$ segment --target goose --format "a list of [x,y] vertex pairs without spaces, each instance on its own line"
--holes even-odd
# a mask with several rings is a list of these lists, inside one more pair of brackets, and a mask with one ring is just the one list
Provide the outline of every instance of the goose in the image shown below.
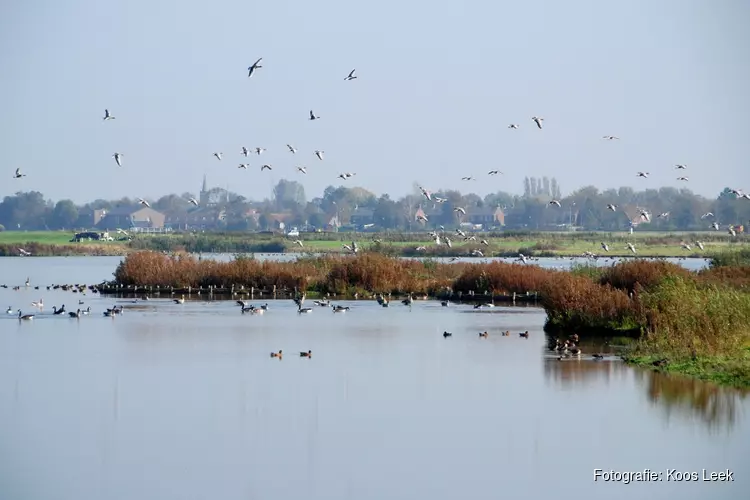
[[122,157],[125,155],[116,151],[112,156],[114,159],[117,165],[121,167],[122,165]]
[[271,358],[277,358],[281,359],[283,356],[283,352],[284,351],[280,350],[277,352],[271,352],[270,355]]
[[309,116],[309,120],[313,121],[314,120],[319,119],[320,117],[315,115],[313,111],[314,110],[310,110]]
[[479,303],[481,304],[476,304],[474,307],[474,309],[488,308],[492,308],[495,307],[493,303]]
[[213,155],[215,157],[219,160],[222,160],[223,153],[219,152],[214,152]]
[[[306,298],[306,294],[304,293],[299,296],[293,298],[293,300],[298,307],[302,307],[304,303]],[[317,300],[316,303],[318,302]]]
[[286,145],[289,150],[292,154],[296,154],[297,150],[297,149],[292,146],[293,145],[288,144]]
[[358,78],[357,77],[354,74],[356,70],[354,69],[352,69],[348,75],[344,80],[346,81],[350,81]]
[[54,305],[53,308],[53,315],[60,315],[67,311],[65,311],[65,306],[64,303],[60,309],[57,309]]
[[530,332],[527,331],[519,333],[519,336],[523,338],[529,338],[529,333]]
[[471,251],[471,255],[477,257],[484,257],[484,255],[482,251],[477,249],[475,249]]
[[173,302],[176,304],[184,304],[185,300],[185,299],[184,295],[180,295],[182,296],[178,299],[173,299]]
[[443,337],[446,338],[451,337],[453,333],[445,331],[443,333]]
[[602,138],[609,140],[619,140],[619,137],[616,136],[606,135]]
[[14,312],[11,306],[10,305],[6,311],[6,314],[14,314]]
[[339,175],[338,178],[343,178],[341,179],[346,180],[356,175],[356,173],[351,173],[347,172]]
[[80,310],[80,314],[83,315],[89,315],[90,313],[90,306],[89,306],[84,310]]
[[498,170],[490,170],[488,173],[488,175],[494,175],[501,174],[503,173]]
[[730,192],[738,197],[738,198],[743,197],[743,193],[742,189],[731,189]]
[[711,226],[711,227],[717,231],[720,229],[719,224],[717,222],[713,222]]
[[23,315],[21,310],[19,308],[18,312],[18,316],[19,320],[30,320],[34,319],[35,314],[29,314]]
[[69,316],[72,318],[80,318],[81,314],[81,312],[80,308],[75,312],[69,312]]
[[602,360],[604,357],[604,355],[597,353],[593,353],[592,356],[593,360]]
[[419,251],[419,252],[428,250],[427,249],[426,246],[419,246],[415,248],[415,251]]
[[688,243],[682,242],[680,247],[688,251],[691,251],[692,249],[690,245]]
[[255,152],[257,155],[261,155],[262,153],[266,151],[266,149],[261,147],[257,147],[255,148]]
[[199,203],[195,198],[191,197],[188,201],[189,203],[194,205],[197,206],[199,205]]
[[637,178],[638,177],[648,178],[649,174],[650,176],[649,172],[638,172],[637,174]]
[[17,168],[13,177],[17,179],[20,178],[27,176],[25,175],[27,174],[22,174],[20,168]]
[[646,210],[641,209],[640,211],[640,215],[642,219],[646,222],[650,222],[650,217],[651,217],[648,211]]
[[443,198],[435,196],[434,195],[433,200],[437,203],[444,203],[448,201],[446,198]]
[[304,308],[300,306],[299,308],[298,306],[298,313],[302,314],[305,313],[311,313],[313,309],[313,308],[310,307]]
[[[19,246],[18,250],[20,254],[20,256],[24,257],[31,256],[32,254],[32,253],[27,251],[23,248],[20,248]],[[48,288],[49,290],[49,287]]]
[[528,262],[528,259],[524,254],[520,253],[518,255],[518,260],[525,264]]
[[347,307],[349,306],[332,305],[332,309],[334,313],[342,313],[347,311],[351,308]]
[[544,118],[538,117],[534,116],[536,117],[532,117],[532,120],[535,122],[539,129],[542,129],[542,123],[544,120]]
[[247,170],[250,165],[245,163],[240,163],[237,168],[239,169],[243,169]]
[[441,306],[444,307],[448,307],[449,305],[449,301],[445,300],[447,301],[441,301]]
[[263,58],[262,57],[257,60],[250,66],[248,68],[248,78],[252,77],[256,70],[261,68],[264,66],[260,65],[260,61],[261,62]]
[[479,332],[478,336],[481,338],[488,338],[488,332],[484,331],[486,332]]
[[480,244],[487,246],[489,246],[489,242],[485,239],[484,239],[480,241]]
[[145,200],[141,198],[139,198],[139,204],[144,205],[142,206],[149,207],[150,209],[150,204]]
[[409,294],[406,298],[401,301],[403,305],[407,306],[411,306],[413,302],[413,298],[412,294]]
[[323,160],[324,151],[320,150],[316,150],[314,153],[316,157],[320,160]]
[[612,211],[615,212],[618,206],[615,204],[608,204],[606,208]]
[[268,311],[269,309],[268,303],[266,303],[262,305],[261,304],[260,309],[264,311]]
[[421,186],[419,186],[419,188],[422,194],[428,201],[432,201],[432,195],[430,191]]
[[300,247],[304,247],[303,242],[300,240],[298,239],[293,241],[293,244],[299,245]]
[[311,350],[306,351],[308,352],[301,352],[299,353],[300,357],[312,358],[311,357]]
[[245,157],[247,157],[249,153],[249,150],[244,146],[242,146],[242,152],[241,154]]
[[680,176],[679,178],[678,176],[676,180],[681,181],[687,181],[690,179],[686,176]]
[[736,232],[733,226],[729,225],[727,229],[728,229],[728,233],[732,236],[736,236]]
[[28,287],[30,286],[30,279],[28,276],[25,282],[25,286]]
[[633,254],[636,254],[637,252],[635,246],[631,243],[627,243],[627,244],[626,248],[630,250]]
[[428,217],[425,215],[421,214],[417,214],[416,216],[416,220],[420,222],[427,223],[428,221]]
[[704,250],[704,246],[703,242],[699,241],[696,241],[695,244],[700,250]]
[[103,118],[103,121],[112,120],[116,118],[110,113],[110,112],[108,109],[105,109],[105,114]]
[[548,205],[557,205],[555,206],[561,207],[561,204],[559,200],[551,200]]
[[460,179],[466,181],[477,180],[474,177],[470,176],[465,176],[467,177],[463,177]]
[[517,124],[509,124],[508,127],[510,129],[517,129],[521,126]]
[[272,170],[272,166],[268,164],[263,164],[261,168],[261,172],[266,169],[270,170],[268,171]]
[[683,170],[687,169],[687,165],[683,164],[676,164],[675,167],[675,169]]
[[605,242],[601,242],[601,247],[604,251],[609,252],[609,248],[607,244]]
[[663,212],[658,215],[657,218],[668,218],[670,214],[670,212]]
[[306,167],[302,166],[298,166],[296,167],[298,171],[304,174],[307,174],[307,170]]
[[464,208],[460,207],[456,207],[452,210],[458,214],[459,213],[463,215],[466,215],[466,211]]
[[327,307],[331,305],[329,300],[316,300],[315,299],[314,304],[320,307]]

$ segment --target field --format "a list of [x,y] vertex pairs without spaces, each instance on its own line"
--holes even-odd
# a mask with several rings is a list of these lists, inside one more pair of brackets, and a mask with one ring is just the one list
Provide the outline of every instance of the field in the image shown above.
[[[530,256],[579,256],[585,253],[616,256],[633,255],[627,247],[628,242],[634,244],[638,256],[648,257],[709,256],[714,253],[745,248],[750,239],[747,235],[731,236],[723,232],[677,233],[649,232],[620,233],[608,232],[535,232],[508,231],[503,233],[475,233],[476,240],[466,241],[456,233],[450,233],[453,244],[451,248],[444,245],[436,245],[427,233],[403,233],[395,232],[373,233],[303,233],[299,238],[303,244],[302,248],[292,238],[268,233],[207,233],[153,234],[135,235],[132,242],[92,242],[70,243],[74,232],[62,231],[0,231],[0,255],[18,255],[18,247],[28,250],[27,245],[36,244],[34,255],[51,255],[90,254],[94,251],[112,254],[123,254],[133,250],[148,250],[231,253],[320,252],[344,252],[343,245],[355,241],[361,248],[378,250],[390,255],[417,256],[467,256],[473,250],[481,250],[485,256],[514,256],[520,253]],[[610,247],[607,253],[601,248],[602,241]],[[683,248],[681,243],[689,243],[691,250]],[[695,244],[700,240],[704,246],[704,251]],[[489,245],[482,244],[484,239]]]

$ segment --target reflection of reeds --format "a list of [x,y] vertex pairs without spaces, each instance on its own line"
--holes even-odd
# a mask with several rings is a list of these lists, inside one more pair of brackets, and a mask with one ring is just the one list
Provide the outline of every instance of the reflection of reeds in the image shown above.
[[722,428],[731,429],[736,421],[740,403],[750,391],[744,390],[723,388],[713,384],[689,378],[669,375],[657,372],[642,370],[635,370],[637,380],[646,386],[648,400],[664,408],[668,417],[673,411],[697,417],[711,430]]
[[583,385],[596,380],[602,380],[608,385],[612,380],[613,376],[622,376],[628,368],[620,360],[608,361],[593,361],[584,357],[580,359],[574,358],[570,358],[559,361],[555,358],[548,359],[544,364],[544,372],[546,377],[563,386],[576,385]]

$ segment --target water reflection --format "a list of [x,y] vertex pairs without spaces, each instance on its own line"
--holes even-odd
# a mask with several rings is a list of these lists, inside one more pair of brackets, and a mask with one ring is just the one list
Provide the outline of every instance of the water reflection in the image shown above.
[[648,400],[663,409],[668,420],[675,413],[688,417],[692,417],[700,420],[711,430],[716,430],[720,428],[731,429],[741,415],[741,402],[747,396],[748,391],[720,387],[710,383],[684,377],[672,376],[657,372],[642,370],[634,370],[634,377],[640,384],[646,388]]
[[615,379],[624,378],[627,374],[628,367],[618,358],[608,359],[604,361],[594,361],[584,355],[579,358],[571,357],[558,362],[557,357],[549,357],[545,360],[544,367],[545,377],[566,389],[572,387],[587,385],[594,382],[603,382],[608,385]]

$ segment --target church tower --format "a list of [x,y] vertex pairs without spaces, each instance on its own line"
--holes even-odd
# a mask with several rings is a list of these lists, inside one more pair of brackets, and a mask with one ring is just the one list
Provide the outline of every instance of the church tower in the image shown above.
[[199,194],[199,199],[200,205],[204,207],[207,206],[208,202],[208,194],[207,179],[205,174],[204,174],[202,186],[201,190]]

